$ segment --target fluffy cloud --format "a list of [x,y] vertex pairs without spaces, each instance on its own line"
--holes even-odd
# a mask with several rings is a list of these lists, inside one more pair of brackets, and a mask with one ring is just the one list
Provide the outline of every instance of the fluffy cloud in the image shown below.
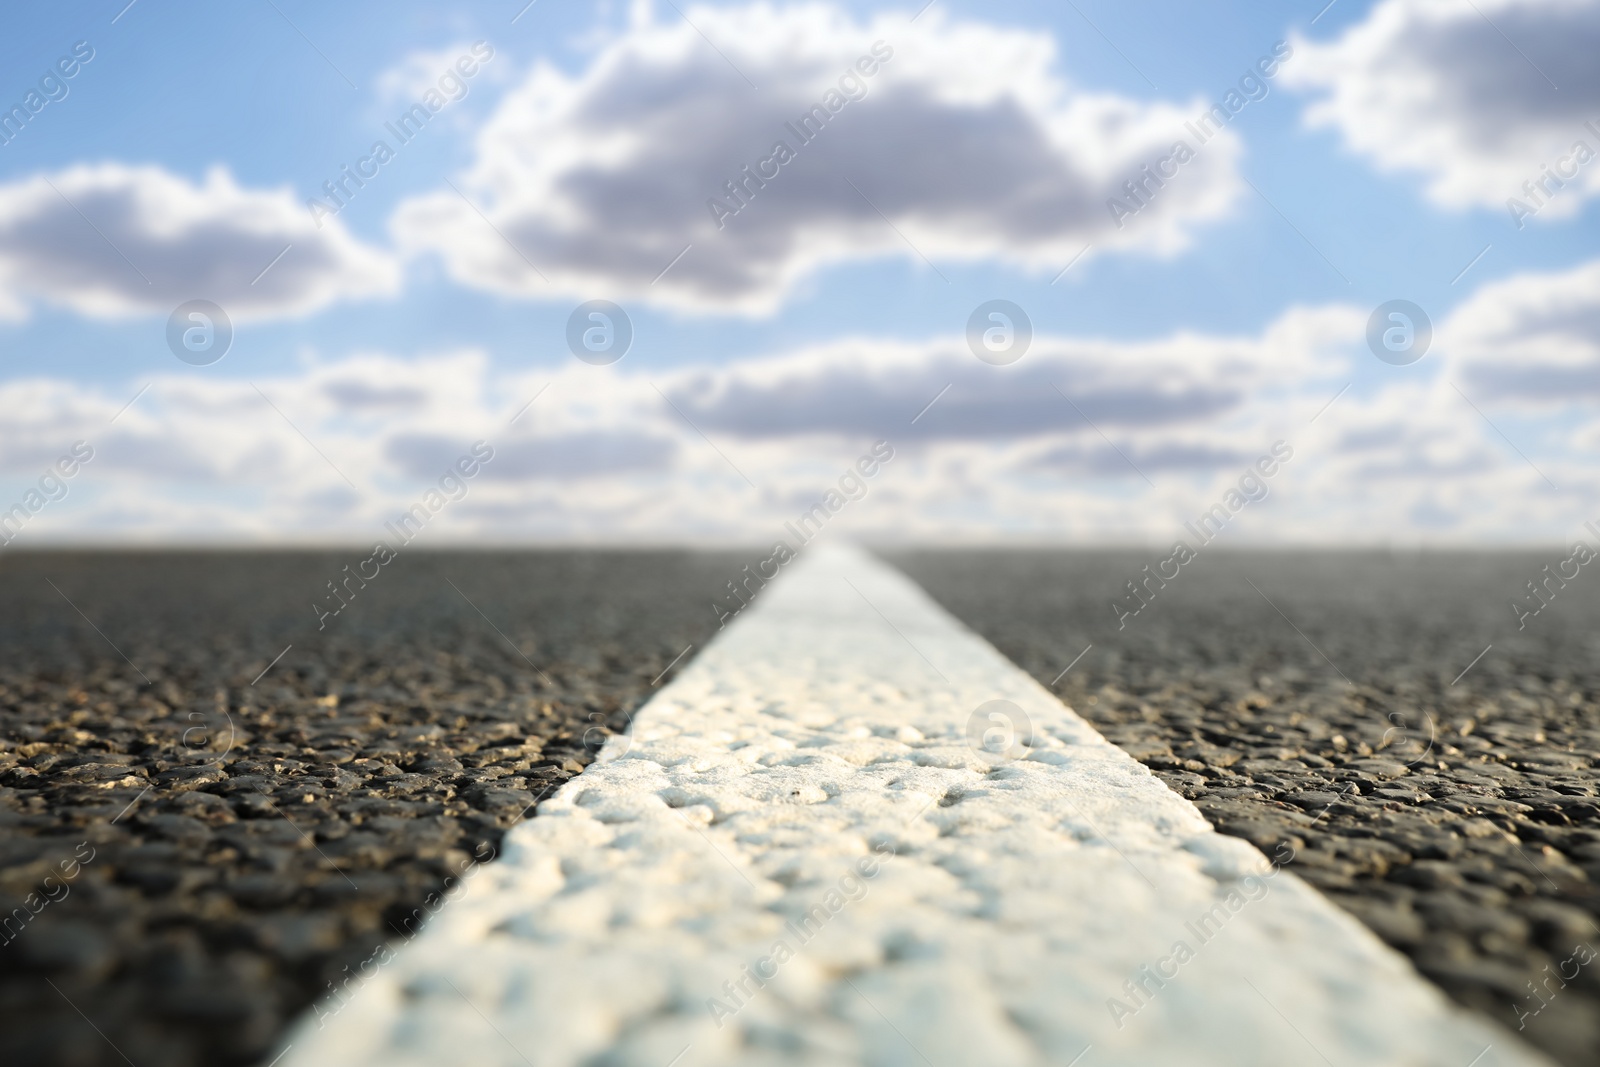
[[962,338],[937,339],[923,343],[851,341],[712,371],[686,371],[668,379],[667,395],[700,426],[747,438],[779,438],[818,434],[890,436],[897,440],[993,440],[1057,434],[1099,436],[1086,420],[1105,430],[1150,430],[1223,420],[1268,392],[1298,381],[1360,330],[1358,315],[1343,309],[1289,312],[1258,337],[1215,337],[1184,334],[1147,342],[1118,342],[1036,336],[1025,358],[1006,368],[977,361]]
[[394,293],[399,285],[399,267],[384,254],[359,243],[335,220],[318,229],[287,189],[268,191],[240,188],[225,169],[215,168],[198,186],[159,167],[81,166],[0,186],[0,285],[15,297],[0,305],[0,314],[24,315],[28,299],[45,301],[96,317],[167,313],[182,302],[196,298],[216,301],[236,320],[303,314],[338,300]]
[[[644,434],[616,428],[524,437],[502,444],[494,460],[482,473],[487,482],[579,481],[607,475],[637,472],[662,473],[673,469],[679,444],[672,438],[661,434]],[[427,479],[433,471],[445,469],[459,451],[459,440],[439,435],[402,434],[389,441],[386,456],[413,478]]]
[[[448,97],[465,98],[473,86],[485,80],[499,81],[504,79],[506,67],[469,62],[464,69],[474,70],[471,80],[460,77],[456,65],[463,57],[474,58],[473,44],[466,40],[441,48],[411,52],[376,77],[378,97],[387,105],[418,101],[430,90]],[[441,78],[446,80],[445,86],[439,85]],[[385,111],[384,118],[390,117]]]
[[1387,170],[1414,170],[1426,176],[1428,196],[1443,206],[1505,206],[1508,198],[1518,197],[1537,207],[1522,185],[1545,178],[1544,164],[1567,171],[1565,188],[1547,183],[1539,219],[1571,216],[1586,198],[1600,194],[1600,158],[1578,167],[1572,145],[1582,139],[1590,153],[1600,153],[1600,138],[1584,124],[1600,116],[1600,0],[1384,0],[1339,39],[1322,45],[1296,39],[1297,58],[1281,75],[1286,84],[1322,93],[1306,113],[1310,124],[1337,128],[1349,146]]
[[485,41],[476,42],[478,50],[474,52],[474,42],[461,41],[441,48],[410,52],[375,78],[376,96],[369,118],[375,125],[392,121],[414,104],[430,98],[449,102],[443,112],[436,113],[429,121],[430,128],[444,123],[459,131],[476,127],[473,107],[455,106],[484,84],[501,84],[509,80],[515,72],[505,59],[499,60],[493,46]]
[[[1544,543],[1567,540],[1592,513],[1599,482],[1593,462],[1575,453],[1562,431],[1517,423],[1489,396],[1477,396],[1478,410],[1466,402],[1444,375],[1385,375],[1385,388],[1367,397],[1348,396],[1318,424],[1323,441],[1306,451],[1305,462],[1284,500],[1287,520],[1274,536],[1318,541],[1435,540],[1475,543],[1509,541]],[[1485,420],[1485,412],[1518,443],[1514,449]]]
[[[830,5],[693,9],[656,23],[646,14],[573,77],[542,63],[506,98],[479,133],[475,160],[456,186],[405,202],[391,223],[402,248],[439,254],[457,281],[509,295],[627,295],[689,308],[759,312],[774,307],[798,280],[826,262],[889,256],[945,262],[997,258],[1036,271],[1057,272],[1088,245],[1169,253],[1184,247],[1194,224],[1223,215],[1242,188],[1234,169],[1241,144],[1230,130],[1211,138],[1130,224],[1114,227],[1106,202],[1128,181],[1169,154],[1192,110],[1073,90],[1058,74],[1049,36],[947,20],[935,9],[911,24],[902,11],[863,23]],[[814,106],[819,115],[803,140],[795,131]],[[748,202],[739,211],[727,184],[738,180]],[[795,158],[774,152],[780,140]]]
[[[76,440],[88,441],[95,455],[71,488],[71,506],[52,505],[29,528],[29,538],[45,536],[53,525],[88,536],[366,540],[383,535],[383,524],[411,506],[479,439],[495,451],[462,500],[452,502],[429,528],[430,542],[493,529],[538,536],[638,535],[634,523],[664,523],[662,507],[647,502],[677,475],[692,481],[711,473],[710,493],[734,492],[717,456],[703,449],[680,465],[684,426],[655,411],[661,399],[642,378],[607,389],[603,370],[578,364],[557,375],[494,376],[482,352],[464,351],[404,359],[371,352],[327,361],[308,356],[302,366],[249,382],[181,371],[159,376],[131,403],[137,383],[118,393],[45,377],[0,383],[0,434],[9,444],[0,460],[0,484],[25,485]],[[682,514],[664,528],[682,528]]]
[[[1578,450],[1596,447],[1581,425],[1533,433],[1511,421],[1487,391],[1478,399],[1561,487],[1555,492],[1437,374],[1383,367],[1310,422],[1342,385],[1375,365],[1364,349],[1361,310],[1336,307],[1292,310],[1255,336],[1178,336],[1133,343],[1040,336],[1026,358],[1006,368],[979,363],[952,338],[917,344],[867,340],[669,372],[581,364],[497,374],[484,354],[470,350],[409,359],[375,353],[318,361],[249,383],[184,371],[162,377],[121,415],[131,394],[86,390],[50,378],[0,383],[0,432],[10,444],[0,474],[20,487],[78,438],[97,450],[66,502],[50,506],[27,530],[29,539],[55,535],[371,540],[480,438],[495,451],[466,494],[428,524],[428,545],[460,538],[767,541],[813,505],[874,439],[888,440],[896,456],[870,484],[870,503],[841,512],[836,526],[859,536],[922,539],[1018,537],[1087,541],[1163,542],[1217,500],[1276,439],[1290,442],[1296,456],[1272,482],[1270,502],[1249,509],[1229,537],[1264,539],[1564,537],[1600,486]],[[1521,318],[1490,313],[1514,304],[1492,287],[1447,322],[1451,360],[1471,340],[1488,352]],[[1095,423],[1091,428],[1053,388],[1059,384]],[[951,388],[913,424],[911,419],[948,384]]]
[[1439,343],[1472,389],[1527,405],[1592,405],[1600,395],[1600,259],[1563,272],[1521,274],[1482,287],[1440,326]]

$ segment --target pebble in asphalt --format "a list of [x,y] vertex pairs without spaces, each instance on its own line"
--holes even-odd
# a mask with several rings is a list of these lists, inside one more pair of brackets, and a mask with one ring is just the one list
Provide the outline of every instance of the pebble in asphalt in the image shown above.
[[[9,1064],[245,1064],[259,1060],[290,1018],[411,927],[452,877],[488,855],[532,800],[579,769],[685,647],[702,645],[716,627],[709,600],[747,561],[738,556],[626,553],[415,554],[374,582],[320,632],[308,604],[350,559],[305,553],[11,554],[0,571],[0,893],[13,926],[0,936],[0,1059]],[[1286,840],[1297,849],[1293,869],[1363,921],[1454,996],[1574,1066],[1600,1056],[1600,966],[1575,964],[1574,945],[1598,946],[1600,858],[1600,641],[1594,597],[1576,588],[1518,633],[1508,602],[1547,560],[1529,555],[1210,554],[1190,565],[1120,631],[1109,603],[1150,559],[1130,553],[892,553],[930,592],[1232,833],[1271,851]]]
[[1148,604],[1124,620],[1111,604],[1137,605],[1125,585],[1167,555],[1126,552],[900,552],[886,554],[938,600],[1197,806],[1220,831],[1247,839],[1269,854],[1286,841],[1296,850],[1292,870],[1359,919],[1459,1002],[1491,1018],[1571,1067],[1600,1064],[1600,714],[1600,597],[1578,577],[1520,631],[1511,604],[1558,554],[1226,552],[1212,548],[1164,585],[1150,583]]
[[294,1016],[372,963],[379,945],[403,941],[470,874],[538,797],[580,771],[608,735],[620,728],[686,646],[702,646],[717,628],[710,598],[748,561],[742,557],[679,553],[411,553],[392,562],[319,632],[312,605],[360,554],[260,553],[8,553],[0,577],[0,921],[0,1064],[210,1067],[261,1062]]

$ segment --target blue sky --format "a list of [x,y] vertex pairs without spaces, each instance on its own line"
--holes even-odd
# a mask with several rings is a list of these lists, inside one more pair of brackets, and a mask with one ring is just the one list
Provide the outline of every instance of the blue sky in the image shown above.
[[[1519,231],[1506,212],[1516,173],[1533,178],[1600,116],[1600,95],[1564,42],[1596,40],[1600,7],[1570,0],[1501,0],[1453,22],[1436,3],[834,3],[793,22],[795,7],[539,2],[318,5],[276,0],[226,5],[137,0],[35,7],[15,14],[0,45],[0,101],[9,107],[80,40],[95,55],[0,153],[0,382],[16,405],[52,398],[6,435],[13,438],[2,484],[16,496],[34,480],[39,458],[89,432],[86,408],[152,390],[110,436],[125,459],[87,468],[84,493],[42,514],[33,537],[358,537],[409,500],[421,477],[402,460],[404,434],[471,441],[466,423],[516,396],[563,383],[516,432],[549,435],[553,455],[595,446],[612,460],[572,458],[477,494],[440,525],[460,537],[761,537],[825,470],[892,428],[842,423],[820,411],[785,440],[717,419],[717,398],[779,388],[829,405],[827,390],[795,389],[795,374],[858,396],[863,386],[814,368],[937,365],[977,303],[1003,297],[1022,306],[1062,374],[1096,381],[1092,367],[1116,366],[1106,396],[1137,387],[1159,393],[1187,338],[1226,340],[1255,354],[1216,364],[1243,398],[1214,418],[1197,409],[1170,424],[1136,414],[1090,433],[1064,412],[1060,440],[1006,434],[1005,395],[978,435],[907,429],[909,472],[861,530],[935,538],[1159,539],[1236,477],[1235,463],[1290,405],[1313,411],[1343,386],[1366,436],[1421,406],[1393,491],[1372,492],[1372,457],[1344,450],[1336,433],[1304,496],[1240,534],[1272,540],[1564,540],[1584,511],[1595,436],[1594,390],[1520,389],[1502,382],[1506,338],[1528,342],[1526,359],[1592,383],[1595,321],[1579,272],[1595,253],[1598,162]],[[116,233],[125,209],[156,217],[220,166],[244,200],[221,194],[192,233],[216,257],[238,236],[222,221],[262,211],[236,272],[291,246],[265,277],[286,287],[276,304],[244,286],[233,347],[220,363],[189,369],[166,346],[166,292],[208,296],[204,271],[130,288],[141,255],[84,227]],[[673,170],[732,174],[761,155],[797,84],[887,34],[900,44],[866,96],[724,231],[684,230]],[[1193,116],[1221,98],[1275,42],[1302,46],[1205,151],[1121,234],[1100,208],[1068,219],[1084,171],[1155,159],[1073,123],[1100,101],[1116,119],[1184,136],[1174,117]],[[307,230],[306,203],[475,41],[494,57],[336,216],[346,244],[318,271],[307,252],[328,230]],[[1395,369],[1370,357],[1349,324],[1391,298],[1422,306],[1442,332],[1432,357]],[[292,406],[296,436],[235,442],[231,461],[195,455],[208,420],[267,382]],[[615,299],[629,310],[636,341],[624,361],[600,378],[574,363],[564,328],[586,298]],[[387,412],[318,407],[309,396],[352,373],[385,382],[411,374],[428,400]],[[1439,50],[1470,47],[1517,114],[1493,116],[1521,139],[1484,143],[1489,120],[1466,105],[1478,87]],[[446,202],[461,189],[556,278],[528,280],[483,217]],[[682,234],[695,238],[682,262],[647,286],[653,269],[616,258]],[[839,174],[892,206],[815,208],[811,188],[837,188]],[[648,218],[630,246],[599,209],[638,220],[639,196],[660,180],[659,234]],[[653,85],[641,71],[658,60],[682,106],[648,96],[634,126],[620,101]],[[924,173],[903,173],[871,141],[904,133]],[[1342,323],[1295,331],[1276,373],[1270,338],[1288,316]],[[657,162],[630,173],[605,136],[638,139]],[[1138,468],[1140,451],[1193,456],[1162,479]],[[566,204],[533,203],[540,191],[607,175]],[[1533,278],[1562,277],[1574,292],[1552,313]],[[904,402],[914,414],[937,390],[908,375]],[[1443,138],[1422,163],[1384,145]],[[820,37],[789,55],[782,34],[813,23]],[[660,433],[640,437],[639,404],[659,403]],[[533,99],[571,103],[560,121],[537,117]],[[348,465],[293,454],[307,437]],[[1103,443],[1128,456],[1115,471],[1092,457]],[[1037,175],[1005,161],[1047,159]]]

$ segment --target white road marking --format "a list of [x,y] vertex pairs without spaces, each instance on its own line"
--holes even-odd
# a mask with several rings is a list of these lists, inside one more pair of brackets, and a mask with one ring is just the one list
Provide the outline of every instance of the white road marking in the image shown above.
[[[1245,842],[1215,834],[1195,809],[894,571],[854,550],[813,547],[637,713],[627,745],[619,739],[506,837],[503,854],[386,966],[354,983],[338,1015],[298,1025],[285,1067],[394,1067],[509,1063],[507,1043],[552,1067],[594,1063],[659,1067],[693,1047],[682,1067],[743,1064],[1031,1067],[1069,1063],[1093,1046],[1085,1065],[1176,1063],[1249,1067],[1306,1062],[1308,1044],[1336,1064],[1463,1065],[1492,1043],[1491,1064],[1546,1064],[1508,1033],[1458,1010],[1359,923],[1264,857]],[[975,747],[972,713],[994,699],[1015,703],[1032,733],[1025,759],[1007,760]]]

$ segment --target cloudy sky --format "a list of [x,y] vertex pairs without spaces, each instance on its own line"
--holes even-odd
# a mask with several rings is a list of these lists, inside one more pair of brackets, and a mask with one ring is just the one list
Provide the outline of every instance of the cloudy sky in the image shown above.
[[[24,507],[10,543],[200,541],[371,542],[481,441],[494,453],[428,525],[429,541],[770,542],[880,439],[895,453],[833,523],[867,539],[1166,544],[1280,441],[1292,452],[1225,535],[1240,543],[1570,543],[1600,508],[1600,0],[1315,0],[1307,4],[985,0],[729,4],[499,0],[450,4],[82,0],[12,12],[0,53],[0,510]],[[45,472],[81,440],[94,455],[62,484]],[[1427,321],[1388,319],[1390,301],[1410,301]]]

